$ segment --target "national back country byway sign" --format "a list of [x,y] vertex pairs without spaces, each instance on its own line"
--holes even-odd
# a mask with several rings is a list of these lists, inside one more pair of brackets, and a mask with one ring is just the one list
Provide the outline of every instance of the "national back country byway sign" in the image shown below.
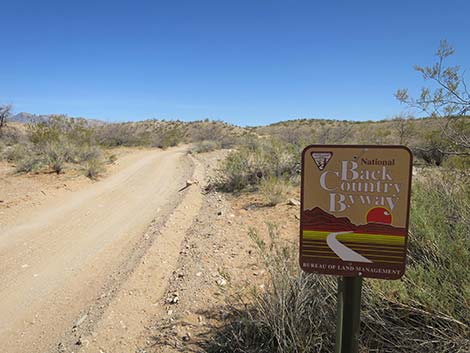
[[409,149],[403,146],[317,145],[305,147],[302,156],[301,207],[300,228],[300,265],[303,271],[344,276],[357,276],[387,279],[399,279],[405,271],[409,216],[412,162],[412,155]]

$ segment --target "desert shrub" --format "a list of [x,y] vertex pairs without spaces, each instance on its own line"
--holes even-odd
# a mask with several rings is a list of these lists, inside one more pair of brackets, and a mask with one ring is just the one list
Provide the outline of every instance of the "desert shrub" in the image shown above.
[[0,160],[3,160],[5,158],[5,154],[7,149],[7,145],[4,142],[0,141]]
[[445,151],[449,149],[448,141],[445,140],[442,135],[442,131],[435,130],[431,131],[426,131],[423,135],[422,142],[412,148],[414,156],[425,161],[427,164],[432,165],[440,166],[444,162],[448,156]]
[[276,139],[263,140],[257,139],[248,139],[236,150],[231,152],[223,163],[222,168],[222,178],[219,184],[219,188],[226,191],[237,191],[252,186],[257,186],[263,178],[276,177],[283,177],[287,178],[296,175],[300,168],[299,163],[299,159],[294,146],[282,142]]
[[445,162],[444,161],[444,166],[449,169],[454,169],[463,171],[467,171],[470,170],[470,156],[449,156]]
[[3,154],[5,159],[9,162],[15,162],[20,160],[24,158],[32,153],[31,146],[30,146],[26,144],[18,144],[8,147],[6,147]]
[[57,174],[59,174],[63,171],[64,165],[67,160],[67,155],[68,149],[61,144],[57,142],[51,142],[45,144],[42,150],[43,154],[44,154],[45,160],[50,169]]
[[97,160],[102,158],[102,152],[100,148],[96,146],[92,146],[86,145],[81,147],[76,150],[76,154],[78,162],[82,163],[91,160]]
[[53,116],[49,119],[38,123],[30,124],[28,128],[29,143],[19,143],[5,149],[2,156],[10,162],[15,162],[17,171],[26,172],[37,171],[40,167],[44,165],[57,174],[61,173],[67,163],[79,164],[92,160],[97,160],[101,159],[101,151],[95,141],[93,130],[89,128],[86,121],[82,119],[70,119],[63,116]]
[[408,285],[403,286],[398,282],[392,284],[401,301],[410,305],[414,302],[418,302],[426,309],[444,314],[457,319],[469,322],[470,314],[470,308],[468,300],[470,296],[470,286],[468,280],[470,273],[470,206],[470,178],[464,173],[460,174],[447,170],[433,168],[415,181],[413,187],[411,214],[411,224],[408,260],[410,264],[404,281],[409,281]]
[[97,179],[100,174],[104,172],[105,169],[103,160],[100,158],[92,158],[94,159],[89,159],[85,161],[84,166],[84,172],[85,176],[89,178],[94,180]]
[[219,142],[211,140],[205,140],[197,143],[194,146],[191,150],[192,153],[201,153],[213,151],[219,149],[220,149],[221,146]]
[[135,145],[135,140],[133,136],[130,132],[128,128],[123,124],[114,123],[116,124],[108,124],[100,127],[96,129],[96,138],[99,144],[108,147],[127,146],[131,146]]
[[174,127],[160,133],[154,137],[153,146],[164,149],[176,146],[184,141],[184,134],[182,130],[177,127]]
[[43,160],[39,157],[35,155],[28,155],[24,156],[15,162],[15,171],[18,173],[26,173],[35,172],[40,170],[43,164]]
[[264,199],[267,205],[272,206],[276,205],[286,200],[288,194],[289,184],[282,178],[271,176],[272,177],[264,178],[260,183],[259,188],[260,192]]
[[86,120],[82,119],[75,119],[60,115],[53,115],[48,120],[28,125],[29,138],[32,143],[36,145],[42,145],[53,142],[67,141],[67,142],[78,145],[93,144],[94,142],[94,131],[87,124]]
[[[408,353],[435,352],[462,353],[470,351],[469,327],[470,323],[470,286],[468,281],[470,265],[470,184],[466,173],[451,173],[445,170],[434,168],[428,174],[424,173],[417,177],[413,187],[410,230],[409,261],[406,274],[401,281],[365,280],[363,289],[360,342],[361,351]],[[272,352],[285,353],[334,352],[336,305],[336,285],[333,277],[303,274],[298,267],[296,248],[280,239],[276,227],[269,224],[268,231],[269,239],[266,243],[253,230],[249,233],[257,245],[260,258],[269,275],[266,290],[255,289],[245,297],[233,299],[228,311],[232,313],[221,327],[210,335],[202,347],[209,352]]]
[[7,125],[2,128],[0,132],[0,141],[4,144],[9,146],[20,143],[25,143],[27,139],[23,131],[13,126]]

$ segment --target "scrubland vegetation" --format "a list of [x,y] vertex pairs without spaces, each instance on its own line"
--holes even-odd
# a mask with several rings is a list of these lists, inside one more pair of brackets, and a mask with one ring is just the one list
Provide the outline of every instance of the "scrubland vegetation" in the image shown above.
[[[409,250],[407,272],[403,279],[398,281],[366,280],[362,300],[362,321],[360,343],[362,352],[468,352],[470,348],[470,285],[469,279],[470,259],[470,177],[465,170],[456,171],[447,168],[425,167],[415,176],[412,198]],[[257,245],[260,257],[270,277],[265,290],[254,288],[250,295],[234,299],[227,322],[208,342],[206,349],[211,352],[334,352],[336,305],[336,282],[334,277],[302,273],[298,266],[296,247],[279,237],[276,225],[269,224],[268,240],[253,229],[249,235]]]
[[[377,143],[390,144],[405,143],[414,151],[415,159],[407,272],[403,279],[396,281],[366,280],[363,292],[362,322],[360,343],[363,352],[468,352],[470,348],[470,246],[470,192],[469,157],[462,153],[441,153],[452,144],[443,135],[438,121],[431,119],[397,121],[365,123],[314,121],[303,120],[279,123],[257,130],[276,137],[248,140],[229,154],[221,166],[221,174],[217,184],[220,189],[229,192],[258,192],[271,205],[287,201],[286,190],[299,187],[299,155],[302,148],[309,143]],[[254,289],[251,295],[233,301],[232,316],[207,346],[209,352],[334,352],[336,300],[336,282],[333,277],[308,275],[298,269],[296,246],[279,239],[275,225],[269,225],[269,241],[252,231],[251,236],[259,247],[259,254],[269,273],[269,282],[265,291]],[[464,118],[459,121],[461,131],[470,134],[470,118]],[[307,125],[329,132],[329,139],[319,140],[315,128],[308,130]],[[402,124],[407,124],[409,131],[404,135]]]
[[[407,273],[398,281],[366,280],[363,288],[360,352],[470,352],[470,183],[470,118],[465,115],[470,109],[470,95],[457,67],[445,68],[442,61],[454,52],[444,41],[437,53],[438,63],[431,67],[415,67],[425,79],[435,82],[438,86],[434,91],[425,87],[417,100],[409,97],[407,90],[399,90],[396,95],[400,101],[429,113],[430,118],[422,119],[399,117],[389,121],[357,123],[344,121],[310,120],[288,121],[254,129],[258,135],[268,137],[246,141],[238,148],[230,153],[222,165],[220,178],[216,183],[219,189],[230,192],[260,192],[269,206],[286,200],[282,193],[289,187],[298,187],[299,151],[308,144],[406,144],[414,153],[414,179],[413,183]],[[279,237],[276,225],[268,224],[268,236],[258,235],[254,229],[249,234],[257,245],[260,257],[269,275],[267,286],[262,290],[254,287],[251,294],[236,298],[231,302],[230,315],[225,324],[208,339],[204,348],[209,352],[277,352],[281,353],[334,352],[336,313],[336,282],[334,277],[302,273],[298,265],[296,247]]]
[[[134,123],[90,124],[88,120],[70,118],[63,116],[51,116],[46,120],[26,124],[8,123],[6,118],[0,131],[0,158],[14,165],[15,169],[18,173],[30,173],[51,172],[59,174],[68,169],[80,169],[88,178],[95,179],[105,170],[106,163],[112,163],[115,159],[113,152],[105,153],[116,147],[152,147],[164,149],[186,143],[194,143],[193,153],[207,152],[216,149],[233,147],[242,136],[251,135],[246,130],[217,121],[201,121],[186,123],[175,121],[165,121],[151,120]],[[110,154],[110,158],[105,158],[105,154]]]
[[[26,126],[11,124],[3,127],[0,142],[1,157],[14,164],[18,172],[43,172],[60,173],[69,168],[79,168],[88,178],[97,178],[106,164],[103,151],[118,146],[150,146],[165,148],[182,143],[193,143],[191,153],[201,153],[229,147],[230,151],[220,166],[220,177],[213,183],[220,191],[236,193],[260,193],[267,207],[286,202],[290,193],[299,187],[300,151],[310,143],[335,143],[406,144],[413,150],[415,159],[407,272],[403,279],[396,281],[365,280],[360,344],[362,352],[468,352],[470,348],[470,280],[470,192],[469,158],[463,148],[456,148],[442,132],[438,118],[418,119],[401,118],[378,122],[350,122],[319,120],[296,120],[255,128],[239,128],[222,123],[208,121],[192,123],[152,121],[91,127],[81,120],[52,117],[49,121]],[[336,282],[334,277],[308,275],[298,269],[296,247],[278,237],[276,225],[270,225],[268,237],[251,232],[251,238],[258,246],[260,258],[270,276],[264,290],[255,289],[248,295],[235,299],[231,303],[230,315],[221,329],[214,331],[204,348],[210,352],[331,352],[334,348],[336,305]],[[459,131],[470,135],[470,117],[459,118]],[[444,153],[450,148],[456,153]],[[115,161],[112,154],[108,162]]]
[[3,159],[14,164],[17,172],[24,173],[52,172],[58,174],[62,173],[65,168],[77,168],[83,170],[84,174],[94,178],[98,175],[95,171],[104,167],[104,160],[102,151],[96,142],[93,130],[87,124],[86,120],[69,119],[63,116],[53,116],[46,122],[33,123],[26,126],[22,125],[9,126],[3,129],[0,141],[2,147],[0,152]]

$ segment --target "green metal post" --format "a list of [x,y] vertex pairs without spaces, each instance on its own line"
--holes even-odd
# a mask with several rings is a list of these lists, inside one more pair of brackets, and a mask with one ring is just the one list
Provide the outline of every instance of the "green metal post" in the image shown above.
[[338,280],[337,317],[336,338],[336,344],[335,353],[358,353],[358,342],[360,327],[360,311],[361,299],[362,277],[339,277]]

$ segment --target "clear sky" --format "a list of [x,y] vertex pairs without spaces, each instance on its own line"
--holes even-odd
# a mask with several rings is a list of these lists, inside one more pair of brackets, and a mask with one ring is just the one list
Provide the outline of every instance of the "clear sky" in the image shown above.
[[207,118],[218,119],[243,125],[260,125],[282,120],[308,117],[361,120],[390,118],[404,110],[392,95],[398,88],[407,87],[416,92],[424,83],[413,69],[413,64],[432,64],[434,53],[441,39],[447,39],[456,49],[455,62],[470,70],[470,0],[388,1],[384,0],[362,1],[189,0],[147,1],[86,0],[74,1],[2,1],[0,27],[1,50],[0,59],[0,104],[12,103],[16,112],[25,111],[38,114],[57,113],[116,121],[156,118],[192,120]]

